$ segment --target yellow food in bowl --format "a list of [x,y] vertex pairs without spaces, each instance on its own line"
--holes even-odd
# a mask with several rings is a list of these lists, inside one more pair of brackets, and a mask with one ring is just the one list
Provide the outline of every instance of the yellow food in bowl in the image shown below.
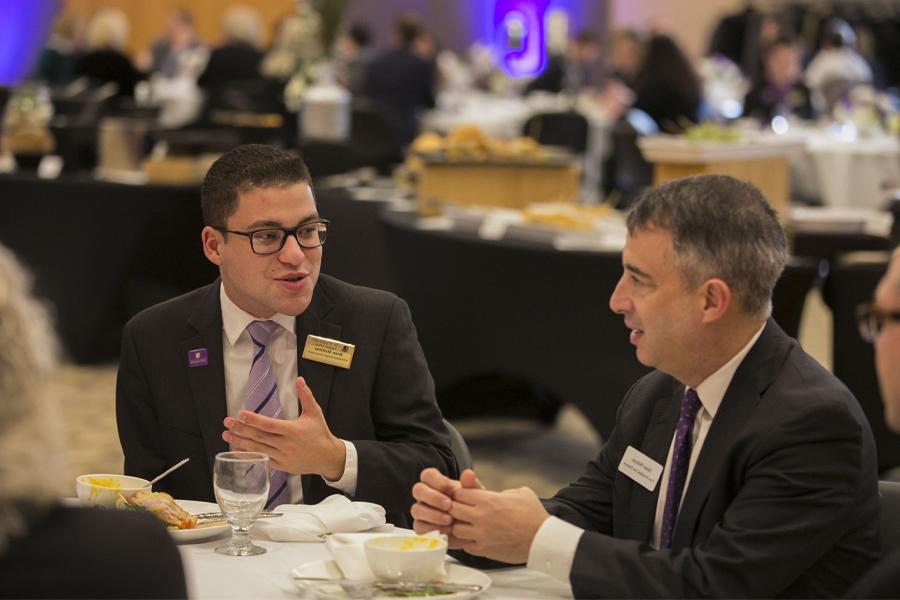
[[94,486],[118,490],[122,488],[121,484],[118,480],[111,477],[99,477],[89,476],[85,478],[86,483]]

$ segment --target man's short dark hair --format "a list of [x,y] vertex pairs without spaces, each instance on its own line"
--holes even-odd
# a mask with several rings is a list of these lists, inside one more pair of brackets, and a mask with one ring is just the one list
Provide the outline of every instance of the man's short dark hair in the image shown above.
[[205,225],[215,227],[224,227],[229,216],[236,211],[239,195],[255,188],[285,187],[299,183],[311,183],[311,178],[307,167],[301,158],[279,149],[270,146],[258,144],[249,144],[236,147],[223,155],[212,164],[204,178],[201,189],[201,206]]
[[771,310],[772,292],[788,258],[786,238],[775,212],[758,189],[748,183],[724,175],[704,175],[675,180],[647,190],[629,213],[626,221],[629,233],[633,234],[638,229],[662,228],[670,232],[683,279],[689,289],[694,289],[709,278],[719,278],[728,284],[744,313],[752,317],[767,317]]

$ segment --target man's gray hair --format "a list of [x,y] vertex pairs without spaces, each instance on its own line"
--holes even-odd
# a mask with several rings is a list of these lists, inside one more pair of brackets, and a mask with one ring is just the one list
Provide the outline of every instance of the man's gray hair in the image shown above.
[[775,212],[756,187],[731,177],[720,175],[704,175],[675,180],[647,190],[628,214],[626,223],[630,234],[639,229],[663,228],[671,233],[677,261],[687,289],[694,289],[709,278],[722,279],[731,289],[742,311],[751,318],[765,318],[770,314],[773,289],[788,259],[786,238]]

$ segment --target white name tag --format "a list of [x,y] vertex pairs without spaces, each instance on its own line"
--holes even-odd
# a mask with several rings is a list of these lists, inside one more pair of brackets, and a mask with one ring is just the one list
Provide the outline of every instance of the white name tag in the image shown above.
[[628,446],[618,466],[618,470],[648,490],[652,492],[655,488],[663,471],[663,466],[631,446]]

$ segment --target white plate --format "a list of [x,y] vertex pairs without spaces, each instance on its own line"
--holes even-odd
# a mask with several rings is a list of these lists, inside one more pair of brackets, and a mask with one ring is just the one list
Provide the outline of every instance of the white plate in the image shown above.
[[[222,535],[224,532],[232,530],[230,526],[226,524],[222,524],[208,527],[200,527],[192,529],[169,529],[170,535],[178,542],[192,542],[209,539]],[[176,500],[176,503],[184,509],[193,514],[209,512],[217,512],[220,510],[218,504],[209,502],[185,500]]]
[[[474,597],[489,588],[492,582],[491,578],[486,574],[478,570],[455,563],[447,562],[446,566],[447,576],[444,582],[458,584],[473,584],[482,586],[481,592],[459,592],[429,596],[433,598],[448,599],[462,599]],[[307,562],[293,569],[290,575],[301,577],[316,577],[339,578],[344,577],[334,560]],[[339,585],[297,581],[291,580],[303,591],[316,591],[316,597],[337,600],[344,600],[350,597]],[[377,596],[385,598],[395,598],[408,597],[408,594],[404,596]]]

